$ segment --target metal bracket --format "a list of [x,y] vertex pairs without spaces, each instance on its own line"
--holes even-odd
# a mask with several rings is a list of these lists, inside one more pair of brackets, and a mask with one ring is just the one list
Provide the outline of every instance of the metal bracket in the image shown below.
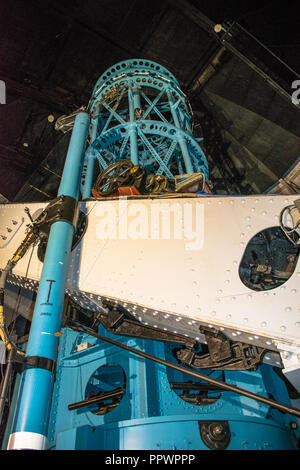
[[108,309],[108,313],[103,313],[98,314],[97,318],[107,330],[115,334],[127,336],[166,342],[172,342],[185,345],[190,350],[196,348],[198,344],[196,340],[188,337],[143,324],[139,322],[123,307],[119,305],[115,305],[113,302],[107,301],[102,301],[103,307]]
[[248,370],[252,371],[256,370],[267,350],[256,346],[247,344],[240,342],[231,342],[224,335],[213,328],[207,329],[200,327],[200,332],[205,335],[208,349],[208,353],[201,353],[203,354],[194,353],[190,350],[184,349],[177,350],[175,354],[178,360],[182,363],[194,368],[199,369],[226,370]]
[[[71,250],[72,252],[84,235],[87,228],[87,218],[84,212],[80,211],[79,212],[76,227],[74,227],[74,232]],[[46,237],[44,232],[40,238],[40,241],[37,252],[38,259],[42,262],[44,262],[44,259],[46,251],[48,241],[48,237],[47,235]],[[63,220],[65,219],[60,219]],[[49,228],[50,230],[50,225]]]
[[62,195],[52,200],[39,217],[35,220],[34,224],[34,228],[38,230],[40,235],[44,237],[48,237],[52,223],[59,221],[64,221],[68,222],[73,225],[75,231],[77,225],[79,213],[79,208],[77,200],[69,196]]
[[[125,308],[110,301],[104,300],[106,301],[102,301],[103,311],[96,313],[92,327],[95,328],[101,323],[105,329],[114,334],[166,342],[172,342],[184,345],[188,350],[197,349],[198,347],[198,343],[194,338],[190,338],[183,335],[174,333],[157,328],[138,322],[135,317],[130,314]],[[81,313],[85,313],[80,306],[70,299],[73,306]],[[105,313],[104,309],[108,310]]]

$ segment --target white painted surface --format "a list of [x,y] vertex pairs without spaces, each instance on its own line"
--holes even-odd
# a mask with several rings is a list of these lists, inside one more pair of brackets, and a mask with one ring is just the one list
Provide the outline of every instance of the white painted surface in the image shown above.
[[[284,285],[267,292],[256,292],[246,287],[241,281],[238,273],[239,265],[248,242],[256,233],[266,228],[279,225],[279,214],[284,207],[293,203],[297,196],[260,195],[244,197],[217,197],[127,200],[127,208],[118,201],[91,201],[81,204],[81,209],[88,213],[88,228],[83,240],[72,253],[67,279],[67,290],[74,298],[77,294],[83,304],[87,302],[97,308],[94,302],[106,297],[116,299],[129,308],[140,320],[161,328],[179,332],[203,324],[210,325],[222,330],[231,338],[276,349],[278,343],[288,349],[300,348],[300,310],[299,293],[300,269],[299,260],[294,273]],[[146,232],[137,227],[139,216],[146,211],[150,215],[154,205],[167,203],[184,211],[184,204],[191,205],[194,218],[198,206],[204,215],[204,226],[198,226],[198,232],[203,231],[203,245],[196,249],[188,249],[192,242],[183,235],[181,239],[153,239],[149,225],[148,239],[131,239],[137,235],[136,229],[144,236]],[[27,220],[22,204],[0,205],[1,225],[0,234],[5,233],[7,240],[0,240],[0,267],[4,266],[24,237]],[[116,238],[111,240],[111,229],[106,239],[98,239],[105,219],[116,211]],[[42,265],[34,252],[28,270],[28,279],[39,281]],[[30,250],[12,271],[16,276],[24,276],[28,267]],[[27,204],[32,214],[44,204]],[[130,238],[124,239],[124,227],[126,218]],[[180,223],[176,228],[177,238],[181,227]],[[16,231],[5,232],[7,226]],[[17,226],[12,224],[11,220],[18,220]],[[174,224],[171,224],[171,233],[174,234]],[[137,204],[141,204],[139,213]]]

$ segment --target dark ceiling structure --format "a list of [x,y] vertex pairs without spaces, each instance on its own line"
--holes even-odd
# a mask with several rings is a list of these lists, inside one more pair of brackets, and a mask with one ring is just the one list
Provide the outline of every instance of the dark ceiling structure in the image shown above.
[[[246,184],[231,188],[252,192],[256,190],[250,180],[257,168],[254,164],[246,179],[245,172],[239,170],[239,160],[263,161],[261,183],[257,185],[257,191],[264,190],[282,176],[300,153],[299,111],[294,109],[287,111],[276,91],[259,93],[261,77],[256,78],[246,65],[235,58],[225,57],[217,74],[202,86],[197,82],[221,50],[210,30],[214,24],[237,21],[298,72],[300,71],[299,50],[300,39],[297,24],[297,4],[292,2],[253,1],[249,3],[235,2],[184,0],[80,0],[45,0],[41,2],[34,0],[15,0],[0,2],[0,78],[6,84],[6,104],[0,106],[0,193],[12,202],[20,190],[57,144],[63,139],[62,150],[67,144],[67,138],[54,129],[56,119],[62,115],[71,113],[79,107],[87,104],[96,81],[106,68],[122,60],[138,57],[156,61],[167,67],[178,79],[186,93],[190,95],[195,114],[200,120],[207,147],[214,145],[214,137],[220,132],[230,148],[222,158],[231,173],[232,182],[245,178]],[[280,156],[274,147],[262,140],[276,131],[275,142],[288,142],[288,163],[279,164]],[[261,94],[260,111],[251,101],[245,102],[245,93],[257,86],[254,95]],[[232,90],[240,87],[232,80],[236,75],[241,77],[241,83],[248,84],[236,98],[232,98]],[[59,178],[59,168],[55,169],[48,163],[45,170],[49,178]],[[222,163],[214,180],[226,178],[226,169]],[[264,130],[258,141],[253,129],[257,129],[258,119]],[[258,149],[259,143],[267,148],[261,155]],[[276,113],[269,106],[277,100]],[[240,124],[239,130],[232,123],[236,118]],[[210,164],[218,166],[218,161],[211,159]],[[248,132],[250,120],[252,124],[252,134]],[[271,146],[275,156],[271,158]]]

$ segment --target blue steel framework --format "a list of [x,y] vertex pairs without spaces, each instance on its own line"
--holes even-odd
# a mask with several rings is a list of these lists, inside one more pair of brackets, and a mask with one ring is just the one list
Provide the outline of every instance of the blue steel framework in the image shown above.
[[[211,403],[195,405],[182,398],[169,385],[173,382],[189,382],[190,376],[134,355],[85,334],[76,332],[69,328],[62,328],[57,358],[57,337],[53,335],[60,327],[65,278],[73,230],[69,223],[58,221],[52,226],[26,355],[43,356],[56,361],[56,377],[53,390],[53,375],[48,370],[32,368],[23,373],[22,386],[16,389],[14,400],[19,405],[12,408],[4,448],[10,436],[9,448],[92,449],[130,449],[181,450],[209,449],[200,436],[199,427],[204,421],[228,421],[231,435],[228,449],[295,449],[294,435],[290,427],[293,417],[273,409],[266,405],[228,391],[210,392]],[[199,144],[192,134],[191,117],[186,99],[175,78],[163,67],[150,61],[134,59],[116,64],[104,73],[97,82],[88,109],[91,116],[89,146],[84,155],[87,131],[90,122],[88,113],[80,113],[76,118],[59,193],[78,199],[79,180],[82,162],[81,189],[83,200],[91,195],[97,159],[100,171],[121,158],[128,158],[148,171],[172,177],[176,174],[202,172],[208,178],[207,162]],[[289,404],[290,400],[284,383],[271,366],[262,364],[256,372],[218,371],[205,371],[217,378],[255,393]],[[110,390],[120,385],[126,391],[119,404],[110,412],[100,415],[90,406],[69,411],[68,404],[83,400],[93,393]],[[100,326],[98,332],[163,359],[173,361],[172,348],[176,345],[112,335]],[[43,315],[49,292],[49,279],[53,279],[53,305],[47,305],[48,316]],[[85,341],[90,347],[81,351],[76,347]]]
[[192,134],[191,111],[186,97],[180,88],[177,81],[170,72],[160,65],[150,61],[135,59],[118,63],[105,72],[96,83],[89,106],[92,118],[91,123],[90,140],[91,144],[85,155],[81,184],[84,200],[90,196],[94,173],[95,161],[98,161],[100,171],[116,161],[123,158],[130,159],[134,165],[140,164],[148,173],[162,174],[174,179],[174,175],[202,172],[208,179],[208,166],[204,153],[199,144],[202,139],[195,139]]

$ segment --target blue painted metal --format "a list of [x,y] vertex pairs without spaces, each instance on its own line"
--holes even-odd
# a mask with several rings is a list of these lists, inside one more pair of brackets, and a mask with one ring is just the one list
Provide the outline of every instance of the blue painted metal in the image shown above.
[[[99,449],[184,450],[208,450],[199,433],[199,422],[206,420],[228,420],[231,432],[230,450],[257,450],[294,449],[295,445],[290,430],[289,422],[295,420],[290,416],[271,409],[268,406],[230,392],[223,392],[214,404],[203,406],[192,405],[183,400],[176,391],[171,389],[170,382],[189,381],[191,377],[144,359],[84,334],[79,335],[71,330],[65,329],[60,344],[57,373],[48,439],[53,449],[62,450],[68,449],[93,450]],[[99,368],[106,365],[120,366],[126,374],[126,392],[119,404],[114,410],[101,416],[93,414],[91,407],[69,411],[68,404],[82,400],[87,397],[91,378]],[[266,396],[271,388],[275,399],[288,404],[289,398],[284,384],[271,367],[263,364],[257,372],[240,372],[228,371],[224,373],[226,382],[246,388],[250,391]],[[100,326],[99,333],[172,362],[172,350],[175,346],[147,340],[131,339],[110,334]],[[76,345],[85,342],[92,344],[87,350],[77,352]],[[215,371],[216,379],[222,374]]]
[[[214,403],[207,405],[194,405],[187,402],[170,386],[171,382],[191,381],[190,376],[140,357],[85,334],[64,327],[60,339],[51,411],[47,409],[52,388],[51,372],[39,369],[28,370],[24,374],[15,426],[12,431],[31,431],[48,436],[49,449],[66,450],[114,449],[187,450],[208,449],[199,433],[199,423],[204,420],[227,420],[230,426],[231,438],[228,450],[295,449],[294,436],[299,437],[299,431],[291,432],[290,423],[294,418],[248,398],[229,392],[211,392]],[[120,158],[130,158],[148,171],[166,175],[171,178],[176,174],[201,171],[208,178],[207,161],[198,141],[192,135],[190,110],[186,98],[174,76],[165,68],[151,61],[133,59],[118,63],[103,74],[95,86],[89,108],[91,114],[90,145],[85,154],[81,179],[81,189],[84,200],[90,196],[96,160],[101,170]],[[57,222],[52,226],[34,317],[27,354],[40,355],[54,359],[58,340],[53,334],[60,329],[60,318],[67,261],[73,230],[69,223]],[[265,397],[271,394],[275,400],[290,405],[290,400],[285,385],[270,365],[262,364],[256,372],[224,371],[223,380]],[[88,121],[88,115],[79,115],[76,120],[64,173],[59,193],[77,197],[81,158]],[[125,375],[125,394],[116,408],[104,415],[96,415],[92,406],[69,411],[68,405],[86,399],[93,391],[110,389],[119,384],[116,373],[120,367]],[[171,362],[175,360],[171,351],[176,345],[112,335],[99,326],[99,333]],[[49,290],[48,279],[54,279],[55,306],[42,307]],[[78,344],[90,343],[86,349],[78,351]],[[221,372],[207,370],[207,374],[214,374],[219,380]],[[102,374],[104,366],[106,371],[105,381]],[[52,313],[48,317],[43,312]]]
[[91,196],[92,176],[95,160],[98,160],[100,171],[110,164],[122,158],[130,158],[134,165],[140,164],[148,173],[164,174],[170,178],[177,174],[200,172],[208,179],[208,165],[204,154],[199,143],[193,136],[191,126],[191,113],[188,101],[174,76],[165,68],[154,62],[140,59],[132,59],[118,63],[112,67],[100,77],[94,89],[89,107],[94,121],[98,115],[98,126],[93,125],[91,129],[91,139],[93,152],[88,152],[85,157],[85,163],[82,176],[81,189],[84,200]]
[[[65,294],[64,289],[68,265],[68,259],[71,248],[74,230],[70,222],[56,221],[51,228],[40,283],[37,296],[26,354],[28,356],[37,356],[55,360],[57,349],[58,339],[55,335],[60,329]],[[46,436],[47,432],[53,382],[53,375],[51,371],[39,368],[25,369],[22,376],[21,394],[19,398],[18,405],[13,432],[30,432]],[[65,195],[77,199],[79,194],[79,184],[83,154],[85,146],[89,121],[89,116],[85,113],[79,113],[76,119],[66,159],[58,195]]]

